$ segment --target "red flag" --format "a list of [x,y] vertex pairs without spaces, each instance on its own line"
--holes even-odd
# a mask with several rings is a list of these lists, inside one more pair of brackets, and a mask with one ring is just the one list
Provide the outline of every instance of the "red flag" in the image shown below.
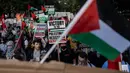
[[31,7],[28,3],[28,10],[32,9],[31,8]]
[[5,14],[2,14],[1,18],[4,19],[5,18]]
[[21,48],[22,48],[22,44],[23,36],[23,32],[24,31],[20,32],[19,38],[18,38],[16,43],[17,43],[15,48],[13,49],[16,51]]
[[89,8],[83,11],[85,11],[81,16],[72,29],[69,33],[70,34],[75,34],[82,33],[86,33],[91,31],[96,30],[100,28],[99,25],[99,18],[97,9],[96,0],[93,0],[93,1],[89,7],[87,7]]
[[31,13],[32,18],[35,20],[36,19],[36,15],[33,13]]
[[5,29],[7,28],[5,23],[4,23],[2,19],[2,28]]
[[118,58],[117,58],[113,61],[108,60],[108,69],[112,69],[119,70],[119,62],[121,62],[121,57],[119,55]]
[[5,19],[4,21],[5,15],[3,13],[1,17],[2,26],[3,30],[7,28],[6,24],[5,23]]
[[46,7],[45,9],[42,5],[41,8],[41,9],[44,13],[46,11]]
[[21,29],[23,30],[26,26],[26,24],[23,20],[22,23],[22,25]]

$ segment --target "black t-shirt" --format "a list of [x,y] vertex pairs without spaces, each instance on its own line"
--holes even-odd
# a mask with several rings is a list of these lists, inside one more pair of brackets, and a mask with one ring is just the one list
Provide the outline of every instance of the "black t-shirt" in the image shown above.
[[62,51],[60,54],[60,59],[61,61],[66,63],[73,64],[74,54],[71,50],[65,50],[67,51]]

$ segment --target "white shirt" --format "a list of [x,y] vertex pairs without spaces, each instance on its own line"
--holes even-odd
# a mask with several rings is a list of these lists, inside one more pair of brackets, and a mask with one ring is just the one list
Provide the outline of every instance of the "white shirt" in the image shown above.
[[36,61],[40,61],[40,50],[34,50],[33,55],[33,59]]

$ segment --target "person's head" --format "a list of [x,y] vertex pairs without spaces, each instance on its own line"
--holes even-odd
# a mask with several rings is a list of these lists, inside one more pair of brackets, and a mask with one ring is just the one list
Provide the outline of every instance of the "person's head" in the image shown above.
[[67,49],[67,48],[66,44],[60,44],[60,45],[62,51],[66,51]]
[[37,40],[34,40],[33,45],[34,45],[34,49],[39,50],[41,49],[41,41],[39,39],[35,39]]
[[78,61],[82,63],[87,63],[88,59],[88,57],[86,53],[84,52],[80,52],[78,57]]

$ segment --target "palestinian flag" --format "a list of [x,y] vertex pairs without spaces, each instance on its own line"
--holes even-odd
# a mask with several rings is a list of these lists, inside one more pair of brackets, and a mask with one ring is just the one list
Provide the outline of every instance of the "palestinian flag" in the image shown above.
[[26,25],[25,21],[22,21],[22,25],[21,29],[23,30],[27,25]]
[[22,47],[23,35],[23,31],[21,31],[19,36],[17,36],[16,43],[18,43],[14,46],[17,46],[13,49],[16,51],[19,49],[23,48]]
[[31,15],[34,21],[35,19],[36,21],[36,15],[32,12],[31,11]]
[[46,12],[46,8],[42,6],[41,5],[41,10],[44,12]]
[[33,11],[34,11],[39,9],[33,7],[28,4],[28,10]]
[[112,69],[119,70],[119,62],[121,62],[121,59],[120,54],[114,61],[108,60],[108,69]]
[[[77,23],[75,23],[73,27],[69,33],[73,39],[75,39],[81,42],[82,43],[86,44],[90,46],[96,50],[101,54],[107,58],[111,60],[113,60],[117,58],[120,54],[121,53],[125,51],[123,50],[125,50],[130,46],[130,42],[124,37],[122,36],[117,32],[109,26],[109,25],[99,18],[98,14],[97,3],[96,5],[96,0],[87,0],[91,2],[89,6],[88,5],[88,4],[86,3],[83,7],[79,13],[81,13],[81,17],[80,15],[79,18],[75,21],[76,17],[72,22],[74,21]],[[86,7],[88,6],[88,8]]]
[[1,19],[0,17],[2,24],[2,29],[5,30],[7,29],[7,27],[5,23],[5,14],[2,14]]

